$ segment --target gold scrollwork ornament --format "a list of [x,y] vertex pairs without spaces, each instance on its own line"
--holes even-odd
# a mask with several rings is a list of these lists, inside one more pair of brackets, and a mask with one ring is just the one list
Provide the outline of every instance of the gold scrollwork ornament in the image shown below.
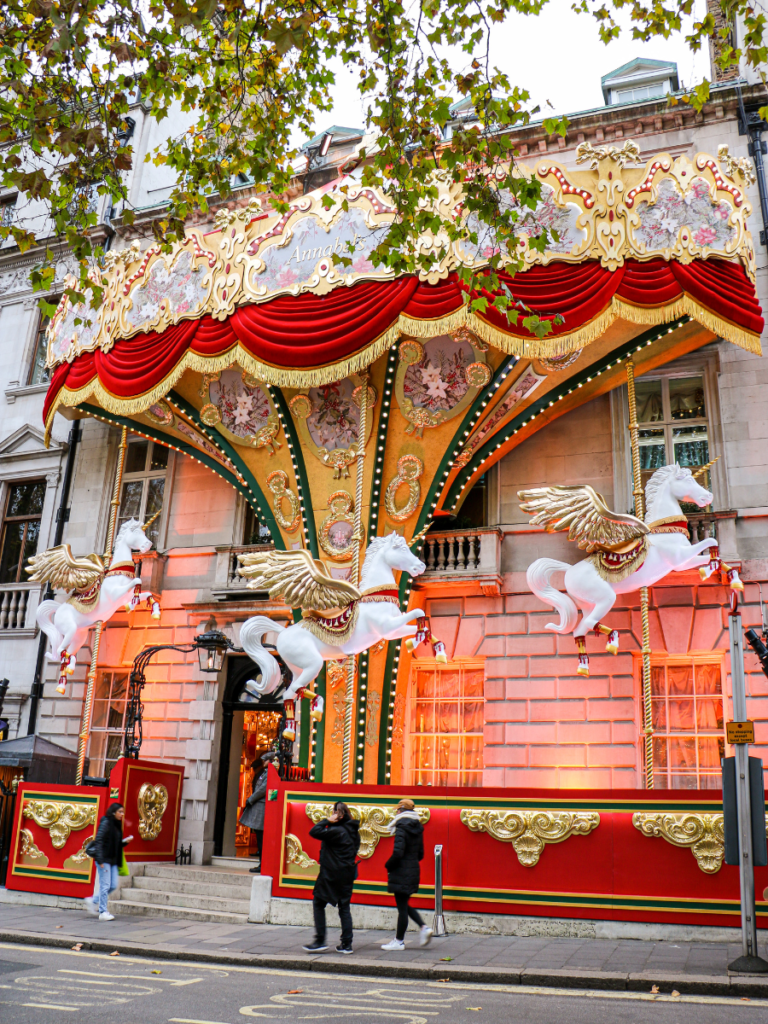
[[41,866],[48,866],[48,858],[35,844],[32,832],[28,829],[22,829],[19,834],[20,838],[19,853],[22,861],[45,861]]
[[[387,513],[391,519],[397,522],[405,521],[416,511],[421,494],[419,479],[424,473],[424,462],[414,454],[405,454],[398,459],[396,475],[392,479],[387,487],[384,500]],[[396,501],[397,490],[402,484],[408,487],[408,498],[405,504],[398,508]]]
[[722,866],[725,852],[724,823],[724,813],[687,813],[635,812],[632,817],[632,823],[643,835],[662,838],[672,845],[690,849],[701,871],[708,874],[716,874]]
[[[267,486],[274,496],[273,507],[275,518],[281,528],[290,533],[295,531],[299,526],[301,519],[301,507],[298,498],[288,486],[288,476],[283,470],[275,470],[267,476]],[[283,501],[287,501],[290,509],[290,516],[284,515],[283,506]]]
[[586,835],[599,826],[600,818],[598,812],[576,812],[532,810],[461,809],[460,821],[472,831],[487,833],[499,841],[511,843],[522,866],[532,867],[537,864],[546,845],[563,842],[574,835]]
[[318,540],[323,551],[331,557],[339,561],[347,561],[353,557],[355,542],[353,538],[354,526],[354,500],[348,492],[343,490],[339,490],[332,493],[328,499],[329,514],[323,521],[320,527]]
[[400,343],[399,350],[399,357],[401,362],[408,366],[417,364],[424,358],[424,346],[419,342],[413,339],[409,339]]
[[492,375],[491,369],[487,364],[480,362],[473,362],[465,367],[465,378],[469,386],[478,389],[483,388],[490,382]]
[[300,393],[290,399],[289,406],[294,417],[301,420],[306,420],[311,414],[313,410],[313,404],[312,400],[308,394]]
[[85,805],[56,801],[30,800],[24,803],[23,817],[32,819],[42,828],[48,830],[54,849],[61,849],[66,843],[71,832],[84,828],[88,825],[96,823],[97,805]]
[[168,792],[166,787],[161,784],[144,783],[139,790],[137,800],[139,819],[138,829],[141,838],[147,841],[156,840],[162,829],[162,819],[168,805]]
[[317,876],[319,869],[319,864],[304,851],[298,837],[290,833],[285,835],[286,851],[286,862],[288,866],[288,874],[298,874],[313,877]]
[[[384,837],[391,837],[390,825],[395,818],[396,805],[381,805],[348,804],[348,808],[352,817],[360,822],[359,832],[361,843],[358,854],[361,859],[368,859],[373,855],[380,839]],[[334,803],[306,803],[305,810],[307,815],[314,824],[331,815]],[[423,826],[428,822],[431,813],[429,808],[418,807],[416,811]]]

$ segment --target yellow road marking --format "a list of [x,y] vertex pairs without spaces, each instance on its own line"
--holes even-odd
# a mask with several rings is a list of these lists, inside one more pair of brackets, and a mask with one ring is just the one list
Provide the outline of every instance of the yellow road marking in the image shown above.
[[174,1024],[224,1024],[224,1022],[206,1021],[197,1019],[181,1018],[171,1018],[168,1020]]
[[108,979],[107,981],[89,982],[84,980],[83,984],[109,984],[109,980],[116,979],[125,979],[140,980],[144,982],[163,982],[175,986],[185,986],[200,982],[204,979],[200,978],[194,978],[186,980],[155,976],[148,978],[143,975],[119,974],[105,974],[101,972],[92,972],[67,969],[58,969],[56,973],[62,973],[94,977],[101,979]]
[[81,1008],[79,1007],[66,1006],[57,1004],[41,1004],[29,1002],[20,1005],[27,1007],[51,1009],[68,1012],[75,1012]]

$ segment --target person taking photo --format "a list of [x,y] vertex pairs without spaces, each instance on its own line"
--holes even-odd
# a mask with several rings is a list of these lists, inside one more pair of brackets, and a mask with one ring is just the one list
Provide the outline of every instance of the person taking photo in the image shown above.
[[319,860],[320,869],[313,891],[313,906],[315,929],[315,938],[312,943],[303,947],[307,952],[321,952],[328,949],[326,942],[326,922],[325,909],[328,904],[337,906],[341,925],[341,940],[335,951],[344,954],[352,954],[353,927],[350,906],[355,878],[357,873],[356,858],[360,845],[359,822],[352,818],[347,806],[340,801],[335,804],[331,815],[317,823],[310,831],[310,836],[321,841]]

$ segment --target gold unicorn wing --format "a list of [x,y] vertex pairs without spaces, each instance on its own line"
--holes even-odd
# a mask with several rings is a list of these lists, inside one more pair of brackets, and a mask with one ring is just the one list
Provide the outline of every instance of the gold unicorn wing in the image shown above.
[[72,556],[70,544],[62,544],[29,558],[26,572],[30,574],[30,582],[50,583],[53,588],[82,591],[93,585],[105,571],[105,565],[102,559],[95,554],[79,557]]
[[602,495],[587,485],[555,486],[531,489],[518,492],[521,510],[533,515],[530,521],[531,525],[544,526],[548,533],[569,530],[569,540],[575,540],[579,547],[590,553],[602,548],[617,548],[649,533],[649,529],[644,522],[632,515],[617,514],[608,508]]
[[289,551],[266,551],[238,555],[241,575],[249,578],[248,588],[252,589],[267,590],[272,599],[283,598],[290,607],[316,611],[323,611],[346,606],[361,596],[359,589],[351,583],[331,577],[321,562],[315,560],[304,550]]

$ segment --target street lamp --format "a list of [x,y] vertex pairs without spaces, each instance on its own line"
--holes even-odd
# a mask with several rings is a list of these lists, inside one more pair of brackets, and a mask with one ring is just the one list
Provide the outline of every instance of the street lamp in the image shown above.
[[205,673],[218,674],[223,666],[224,657],[228,650],[234,650],[241,651],[220,631],[214,629],[194,637],[193,643],[197,650],[200,670]]

